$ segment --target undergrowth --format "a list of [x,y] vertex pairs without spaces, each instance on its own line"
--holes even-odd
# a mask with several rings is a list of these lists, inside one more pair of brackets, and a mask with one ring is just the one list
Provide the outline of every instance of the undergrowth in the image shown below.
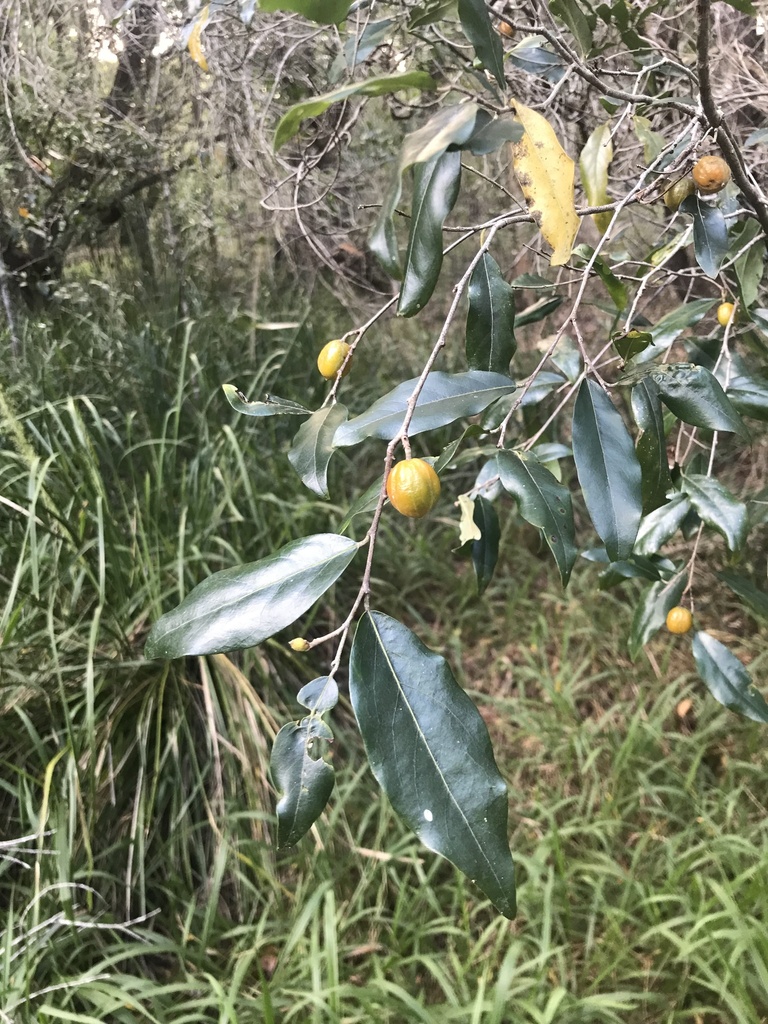
[[[592,566],[583,562],[565,595],[509,508],[503,525],[513,542],[483,600],[476,599],[470,564],[457,552],[456,514],[445,501],[426,525],[386,521],[374,575],[375,606],[406,618],[425,642],[442,648],[488,722],[501,771],[508,782],[520,912],[514,924],[502,919],[450,865],[424,850],[395,818],[363,764],[351,710],[343,698],[335,716],[337,786],[328,810],[298,849],[277,852],[272,844],[274,799],[266,769],[276,729],[299,710],[294,695],[315,667],[275,640],[254,651],[163,665],[142,660],[147,625],[210,571],[259,557],[301,534],[337,528],[367,456],[337,456],[329,511],[263,453],[285,446],[294,427],[280,418],[252,423],[232,415],[218,387],[226,379],[253,393],[272,387],[278,374],[285,397],[303,399],[316,384],[308,371],[323,323],[258,338],[256,365],[245,371],[233,327],[220,312],[170,325],[63,322],[27,336],[24,361],[4,375],[0,462],[0,907],[0,1020],[11,1022],[370,1022],[717,1024],[760,1024],[768,1018],[768,828],[764,781],[768,760],[760,726],[731,716],[705,697],[682,645],[661,636],[634,666],[625,654],[631,607],[618,590],[592,596]],[[758,681],[765,678],[765,631],[750,623],[738,639]],[[324,631],[357,585],[353,579],[301,626],[306,635]],[[712,622],[732,623],[726,596],[718,592],[707,612]],[[412,555],[402,559],[404,529]]]

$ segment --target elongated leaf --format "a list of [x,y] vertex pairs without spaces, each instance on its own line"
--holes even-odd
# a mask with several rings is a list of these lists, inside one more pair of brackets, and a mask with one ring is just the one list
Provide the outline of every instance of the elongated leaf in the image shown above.
[[398,308],[398,315],[408,317],[417,314],[429,300],[439,277],[443,256],[442,230],[444,222],[454,205],[459,193],[461,177],[461,152],[446,152],[423,163],[415,164],[414,187],[408,246],[405,259],[405,266]]
[[[367,488],[350,507],[341,523],[339,527],[339,533],[345,533],[352,521],[356,516],[374,511],[378,503],[379,498],[381,494],[382,483],[382,479],[378,479]],[[336,444],[338,447],[338,440]]]
[[198,585],[177,608],[161,617],[152,627],[145,646],[145,658],[173,658],[238,650],[259,644],[296,620],[339,578],[357,552],[357,543],[337,534],[318,534],[290,543],[263,560],[217,572]]
[[688,496],[694,509],[702,520],[720,533],[725,539],[730,550],[737,551],[742,548],[746,539],[748,527],[748,517],[746,505],[736,499],[719,481],[704,475],[686,473],[682,479],[682,489]]
[[332,677],[324,676],[315,679],[301,688],[297,696],[297,701],[304,707],[316,714],[320,715],[330,710],[337,704],[339,695],[338,685]]
[[259,9],[269,13],[281,10],[299,13],[309,20],[322,24],[338,24],[345,20],[350,6],[350,0],[259,0]]
[[680,210],[693,216],[694,238],[694,252],[697,263],[710,278],[716,278],[728,250],[728,232],[723,212],[717,207],[693,194],[682,201]]
[[472,543],[472,557],[476,576],[478,595],[482,594],[492,579],[498,558],[500,531],[498,516],[494,507],[485,497],[479,496],[474,499],[474,521],[480,532],[480,538]]
[[508,59],[514,66],[527,73],[541,77],[554,85],[561,80],[565,73],[566,66],[562,58],[547,48],[545,38],[539,35],[532,35],[524,38],[508,53]]
[[516,115],[525,128],[525,136],[512,146],[513,168],[526,201],[529,212],[539,227],[544,238],[554,248],[549,264],[556,266],[564,264],[570,256],[579,226],[579,222],[574,203],[574,162],[563,150],[551,126],[541,114],[515,101],[514,106]]
[[650,375],[658,390],[661,400],[677,417],[690,424],[714,430],[735,432],[743,436],[749,436],[745,425],[731,404],[720,384],[711,372],[702,366],[691,363],[677,363],[656,367]]
[[756,617],[763,620],[768,620],[768,593],[758,588],[747,578],[729,570],[722,570],[716,574],[751,610]]
[[502,485],[507,492],[518,500],[520,513],[525,520],[543,531],[544,537],[553,554],[560,573],[563,586],[567,585],[576,556],[572,503],[570,493],[530,452],[511,451],[498,453],[497,465]]
[[451,145],[462,145],[473,135],[481,112],[475,103],[466,103],[441,109],[419,129],[407,135],[402,144],[397,168],[384,199],[380,213],[368,239],[368,246],[388,273],[397,279],[402,277],[394,220],[394,213],[402,191],[402,176],[407,168],[415,164],[439,157]]
[[550,298],[543,298],[534,303],[521,312],[516,318],[516,326],[519,328],[544,319],[558,308],[561,304],[563,300],[562,296],[557,295]]
[[650,378],[644,378],[632,389],[631,396],[632,411],[639,430],[636,446],[636,453],[641,467],[643,512],[647,514],[665,503],[667,491],[671,488],[672,482],[667,457],[663,413],[657,387]]
[[415,8],[409,16],[408,25],[409,30],[427,26],[443,20],[449,16],[455,14],[457,0],[437,0],[433,3],[429,0],[424,6]]
[[[581,178],[589,206],[607,205],[610,201],[607,190],[608,178],[608,169],[613,158],[613,151],[610,122],[597,127],[591,134],[580,155],[579,164]],[[601,233],[606,231],[612,219],[611,212],[592,214],[595,223]]]
[[308,99],[294,105],[283,115],[276,129],[273,149],[277,150],[297,134],[303,121],[321,115],[332,105],[355,96],[373,97],[408,89],[431,90],[436,89],[436,84],[429,74],[419,71],[410,71],[402,74],[378,77],[350,84],[328,93]]
[[603,541],[611,561],[626,559],[631,554],[642,512],[641,469],[632,441],[621,416],[600,386],[586,378],[581,384],[574,408],[572,444],[577,473],[589,514],[597,532]]
[[516,350],[514,331],[515,305],[513,288],[505,281],[495,260],[486,251],[474,270],[469,283],[468,294],[469,305],[466,328],[466,354],[470,368],[508,374],[510,362]]
[[646,515],[641,522],[634,547],[635,554],[644,556],[656,554],[659,550],[680,528],[691,507],[690,502],[685,495],[677,494],[670,501]]
[[229,403],[236,411],[247,416],[264,417],[279,415],[298,415],[309,416],[312,411],[296,403],[273,396],[265,396],[265,401],[249,401],[245,395],[236,387],[230,384],[223,384],[222,388]]
[[727,398],[733,407],[741,414],[763,421],[768,421],[768,379],[747,374],[740,374],[732,379],[726,393]]
[[646,166],[650,165],[659,155],[666,144],[666,140],[663,135],[652,130],[650,120],[644,116],[636,115],[632,119],[635,132],[644,149],[644,159]]
[[642,352],[652,343],[653,339],[650,333],[637,330],[632,330],[616,334],[612,336],[612,342],[618,353],[624,362],[627,362]]
[[716,299],[700,299],[683,304],[675,309],[658,321],[655,326],[648,328],[653,338],[653,344],[633,358],[632,365],[637,366],[651,362],[666,351],[683,332],[687,328],[693,326],[701,320],[717,301]]
[[[756,302],[759,292],[759,286],[763,276],[765,267],[765,246],[756,241],[734,261],[734,268],[739,288],[739,295],[743,306],[746,310]],[[761,231],[758,220],[748,219],[733,227],[729,253],[734,255],[757,238]]]
[[[592,28],[589,21],[576,0],[549,0],[550,11],[568,27],[577,43],[582,56],[586,56],[592,48]],[[589,204],[593,204],[591,198]]]
[[518,142],[522,137],[524,130],[521,124],[510,117],[501,117],[491,118],[486,112],[481,110],[478,115],[474,131],[462,147],[475,155],[486,155],[497,150],[501,145],[507,142]]
[[[622,310],[626,307],[628,300],[627,288],[612,271],[609,265],[603,258],[598,256],[592,264],[592,270],[601,280],[618,310]],[[583,243],[574,249],[573,256],[578,258],[578,266],[585,265],[594,254],[594,248]]]
[[295,845],[308,831],[323,811],[334,787],[334,768],[320,757],[312,757],[311,750],[319,744],[303,721],[300,725],[289,723],[281,728],[275,740],[270,760],[270,769],[277,791],[283,794],[277,804],[276,810],[278,819],[277,844],[279,848]]
[[696,633],[693,642],[693,653],[699,675],[715,699],[730,710],[755,721],[768,723],[768,705],[762,695],[754,686],[749,673],[742,663],[721,643],[706,632],[701,631]]
[[322,497],[328,497],[327,475],[329,462],[334,450],[333,439],[337,429],[347,418],[347,408],[339,403],[318,410],[302,424],[294,439],[288,458],[303,483],[311,490]]
[[[500,397],[515,390],[515,384],[511,379],[501,374],[473,370],[465,373],[447,374],[437,370],[430,373],[420,394],[409,430],[410,437],[451,423],[458,419],[481,412]],[[408,401],[419,378],[415,378],[404,382],[376,402],[365,412],[342,425],[337,431],[334,442],[337,447],[354,445],[371,436],[389,440],[396,436],[402,425]]]
[[350,660],[350,696],[373,773],[395,809],[428,848],[446,857],[479,886],[503,915],[513,919],[515,912],[514,868],[507,840],[507,791],[495,763],[486,726],[472,702],[456,682],[445,660],[424,646],[413,633],[397,621],[376,611],[365,614],[358,625]]
[[504,58],[502,43],[491,22],[489,12],[483,0],[458,0],[458,12],[463,32],[475,50],[477,56],[483,64],[493,75],[501,88],[505,88],[505,81],[503,64]]
[[665,625],[668,612],[679,603],[687,582],[687,574],[684,570],[670,581],[654,583],[644,594],[636,608],[630,631],[629,646],[630,658],[635,661],[643,646]]

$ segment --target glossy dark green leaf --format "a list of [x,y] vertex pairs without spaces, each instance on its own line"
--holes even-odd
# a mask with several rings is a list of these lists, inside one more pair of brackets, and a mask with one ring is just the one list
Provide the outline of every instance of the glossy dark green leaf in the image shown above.
[[501,88],[505,87],[503,46],[498,34],[492,25],[488,9],[483,0],[458,0],[458,14],[464,34],[473,47],[477,56],[482,63],[493,75]]
[[685,330],[699,322],[718,300],[714,299],[701,299],[688,302],[678,307],[663,317],[653,326],[648,328],[653,338],[653,344],[635,357],[632,362],[633,366],[649,363],[664,353]]
[[516,327],[519,328],[543,320],[558,308],[561,304],[563,300],[562,296],[557,295],[550,298],[543,298],[538,300],[516,316]]
[[354,518],[359,515],[372,512],[376,509],[381,492],[382,484],[382,478],[375,481],[366,489],[350,507],[347,512],[339,527],[339,533],[345,533]]
[[320,757],[312,757],[312,751],[320,742],[312,735],[306,720],[300,724],[288,723],[280,729],[274,742],[270,762],[270,771],[278,793],[282,794],[276,808],[278,822],[277,835],[277,846],[281,848],[294,845],[304,836],[324,810],[334,786],[334,768]]
[[312,411],[299,404],[273,396],[265,396],[265,401],[249,401],[245,395],[236,387],[230,384],[223,384],[222,388],[229,403],[236,411],[247,416],[260,417],[265,417],[277,415],[296,415],[309,416]]
[[726,392],[726,396],[732,405],[740,414],[763,421],[768,421],[768,379],[746,373],[740,373],[732,378]]
[[575,383],[583,372],[583,362],[579,347],[570,336],[563,334],[555,350],[550,357],[550,361],[563,373],[569,382]]
[[664,558],[650,558],[634,556],[630,559],[610,563],[606,569],[600,574],[598,584],[599,590],[606,590],[628,579],[636,578],[652,581],[667,581],[675,569],[675,564]]
[[515,912],[514,868],[507,840],[507,790],[496,766],[487,729],[475,706],[458,684],[444,658],[426,648],[409,629],[386,615],[372,611],[364,615],[357,628],[350,659],[350,696],[373,773],[397,812],[428,848],[444,856],[476,883],[503,915],[513,919]]
[[502,492],[496,460],[495,456],[483,465],[478,473],[471,493],[473,497],[482,496],[492,502],[498,498]]
[[520,141],[524,133],[521,123],[510,116],[491,118],[485,112],[480,110],[475,128],[470,138],[461,147],[475,155],[486,155],[496,151],[503,143]]
[[575,542],[572,502],[570,493],[530,452],[514,451],[504,451],[497,456],[497,465],[502,487],[518,501],[521,516],[532,525],[541,529],[558,567],[563,585],[567,585],[577,554]]
[[586,56],[592,48],[592,28],[588,19],[576,0],[549,0],[549,6],[552,13],[567,26],[577,43],[581,56]]
[[748,527],[748,518],[746,505],[739,501],[717,480],[709,476],[686,473],[682,479],[682,489],[688,496],[695,511],[705,523],[721,533],[731,551],[737,551],[742,548],[746,539]]
[[738,283],[740,300],[743,307],[748,309],[758,299],[759,287],[765,268],[765,245],[760,241],[755,241],[761,233],[760,223],[752,218],[739,223],[732,232],[729,254],[734,256],[752,241],[753,243],[748,249],[735,259],[733,267]]
[[457,0],[435,0],[413,10],[409,13],[408,27],[410,31],[420,27],[425,27],[440,21],[454,14],[457,4]]
[[176,609],[162,616],[153,626],[146,642],[145,657],[170,659],[188,655],[201,655],[242,649],[259,644],[296,620],[339,578],[357,552],[357,543],[338,534],[318,534],[290,543],[263,560],[223,570],[212,575],[195,587]]
[[680,528],[691,507],[690,502],[684,494],[676,494],[670,501],[647,514],[641,521],[634,547],[635,555],[655,555],[659,550]]
[[328,498],[327,476],[329,462],[334,450],[333,439],[337,429],[347,418],[347,408],[339,403],[317,410],[301,426],[294,439],[288,455],[289,461],[304,484],[312,491],[322,497]]
[[585,379],[580,387],[574,407],[572,442],[577,473],[589,514],[598,534],[603,541],[611,561],[619,561],[631,555],[642,512],[641,467],[630,436],[620,415],[603,389],[595,382]]
[[644,645],[665,625],[668,612],[679,604],[688,579],[687,572],[683,571],[670,581],[654,583],[644,594],[636,608],[630,631],[629,646],[630,657],[634,661]]
[[510,362],[516,350],[514,331],[515,310],[514,289],[505,281],[495,260],[486,252],[475,268],[470,279],[468,290],[469,305],[466,326],[466,354],[469,368],[507,374]]
[[[449,424],[461,418],[480,413],[500,397],[514,391],[515,385],[511,379],[500,374],[474,370],[465,373],[449,374],[439,371],[430,373],[420,394],[408,432],[411,436]],[[368,410],[344,424],[337,431],[334,442],[337,447],[354,445],[369,437],[391,440],[401,429],[408,401],[418,380],[414,378],[403,383],[374,403]]]
[[333,25],[338,24],[345,20],[350,6],[350,0],[259,0],[259,9],[266,12],[285,11],[291,11],[301,14],[309,20],[322,24]]
[[[602,257],[598,256],[593,262],[592,270],[600,279],[605,287],[618,311],[624,310],[628,301],[628,292],[625,284],[616,277],[609,265]],[[585,266],[594,254],[594,249],[590,245],[582,244],[577,246],[572,255],[576,257],[576,266]]]
[[463,431],[460,437],[456,439],[445,447],[439,456],[434,462],[433,466],[438,475],[442,474],[444,470],[448,468],[452,462],[460,446],[466,438],[479,436],[482,432],[478,424],[472,424]]
[[500,531],[498,516],[492,503],[481,495],[475,498],[473,520],[481,533],[480,539],[472,542],[472,556],[477,582],[478,594],[482,594],[492,579],[498,558]]
[[284,114],[276,128],[273,148],[277,150],[297,134],[303,121],[321,115],[332,105],[356,96],[375,97],[408,89],[435,90],[436,84],[429,74],[419,71],[410,71],[402,74],[372,78],[346,85],[331,92],[308,99],[294,105]]
[[654,368],[649,377],[655,384],[662,402],[680,419],[687,423],[713,430],[734,432],[744,436],[749,435],[741,418],[731,404],[720,384],[712,373],[704,367],[691,363],[668,364]]
[[694,194],[683,200],[680,206],[682,212],[690,214],[693,218],[694,240],[694,254],[699,267],[711,278],[717,277],[728,250],[728,235],[726,222],[722,210]]
[[768,723],[768,705],[760,692],[754,687],[750,674],[739,659],[734,656],[724,645],[706,632],[701,631],[696,633],[693,642],[693,653],[699,675],[715,699],[730,710],[758,722]]
[[531,74],[539,76],[552,84],[559,82],[565,74],[566,66],[562,58],[545,47],[546,41],[543,36],[533,35],[525,38],[507,53],[509,62],[519,69]]
[[747,578],[729,570],[722,570],[716,574],[748,607],[759,619],[768,620],[768,593],[758,588]]
[[417,163],[414,168],[414,184],[408,245],[405,258],[405,266],[397,314],[406,317],[413,316],[425,306],[433,292],[441,270],[443,255],[442,227],[459,194],[461,176],[461,151],[449,151],[424,162]]
[[661,403],[657,387],[651,379],[645,378],[632,389],[631,396],[632,412],[639,430],[636,446],[637,457],[641,467],[642,479],[642,499],[643,511],[646,515],[665,503],[667,491],[671,488],[672,482],[667,458],[665,430]]
[[330,710],[337,704],[339,695],[338,687],[334,679],[328,676],[323,676],[315,679],[303,686],[297,695],[297,702],[315,714],[320,715]]
[[612,338],[612,342],[616,350],[624,362],[627,362],[645,350],[653,341],[652,335],[648,332],[636,330],[615,334]]

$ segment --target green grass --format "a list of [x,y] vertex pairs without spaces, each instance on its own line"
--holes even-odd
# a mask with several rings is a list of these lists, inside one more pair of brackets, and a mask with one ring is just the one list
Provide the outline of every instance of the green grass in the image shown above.
[[[296,424],[245,421],[228,411],[218,385],[229,378],[253,391],[280,380],[285,396],[302,399],[315,384],[303,370],[316,344],[308,332],[264,345],[247,373],[231,325],[215,313],[170,328],[69,324],[27,339],[30,361],[5,377],[2,393],[16,415],[1,414],[0,489],[4,527],[0,540],[0,1022],[215,1022],[556,1024],[760,1024],[768,1019],[768,830],[765,732],[705,699],[685,642],[661,636],[636,666],[625,655],[632,594],[594,591],[594,567],[579,565],[566,595],[509,510],[504,515],[505,557],[483,601],[475,598],[469,563],[453,552],[457,534],[449,501],[424,525],[386,517],[375,572],[375,606],[403,618],[446,656],[483,711],[510,794],[510,827],[519,880],[519,919],[507,922],[453,868],[418,845],[380,797],[364,761],[347,701],[334,712],[337,789],[316,828],[294,851],[277,852],[272,845],[273,797],[266,770],[275,730],[298,711],[293,695],[323,662],[293,655],[280,638],[242,655],[157,664],[142,661],[142,644],[150,622],[211,570],[262,555],[301,534],[332,528],[371,469],[367,453],[336,457],[331,514],[293,479],[283,452]],[[350,578],[301,627],[309,636],[337,619],[356,586]],[[755,679],[765,678],[766,636],[741,622],[740,653],[754,656]],[[724,595],[716,594],[707,615],[735,621]],[[681,720],[675,709],[682,698],[694,699],[694,715]]]

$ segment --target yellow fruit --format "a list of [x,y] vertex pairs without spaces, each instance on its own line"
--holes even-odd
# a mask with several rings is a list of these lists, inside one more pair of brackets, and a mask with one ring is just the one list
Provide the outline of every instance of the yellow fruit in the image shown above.
[[692,173],[692,177],[699,191],[705,194],[711,194],[719,191],[730,181],[731,173],[726,161],[721,157],[711,155],[700,158],[694,167]]
[[694,193],[695,189],[694,180],[690,177],[686,177],[673,182],[664,193],[663,198],[665,204],[670,211],[676,212],[683,200]]
[[717,313],[717,320],[722,327],[726,327],[732,319],[734,311],[734,304],[729,302],[724,302],[718,306]]
[[[317,367],[322,376],[327,379],[335,377],[339,369],[345,360],[350,347],[347,343],[337,339],[328,342],[319,353],[317,360]],[[347,375],[351,367],[351,360],[346,366],[343,372],[342,377]]]
[[692,623],[692,616],[689,610],[680,606],[676,606],[671,609],[667,615],[666,620],[667,629],[672,633],[677,634],[682,634],[686,633],[691,629]]
[[388,497],[397,511],[410,518],[421,518],[429,513],[439,498],[441,486],[437,473],[430,464],[420,459],[415,458],[405,460],[395,465],[388,475],[386,487]]
[[289,645],[291,649],[297,652],[307,652],[310,648],[310,644],[306,639],[299,637],[289,640]]

